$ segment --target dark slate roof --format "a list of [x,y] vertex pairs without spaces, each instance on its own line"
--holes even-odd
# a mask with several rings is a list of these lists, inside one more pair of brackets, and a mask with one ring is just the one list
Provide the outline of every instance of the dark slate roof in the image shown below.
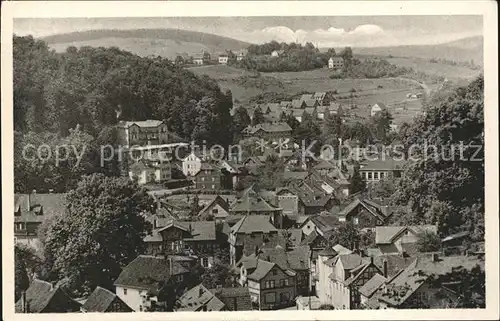
[[268,215],[246,215],[237,223],[231,228],[232,233],[242,233],[261,232],[266,233],[275,232],[279,231],[270,223]]
[[249,212],[270,212],[279,211],[280,209],[272,205],[267,201],[258,193],[254,190],[253,185],[245,190],[239,198],[235,200],[231,206],[231,213],[239,213],[241,214]]
[[356,198],[337,214],[340,216],[348,216],[353,213],[354,210],[360,206],[362,207],[369,213],[378,219],[378,220],[383,221],[388,217],[390,213],[383,209],[384,208],[376,203],[367,200],[363,200]]
[[308,174],[307,172],[301,172],[289,171],[285,171],[283,175],[283,178],[286,180],[302,180],[306,178]]
[[58,193],[41,194],[37,193],[33,194],[14,194],[14,211],[22,214],[19,216],[14,216],[14,222],[42,222],[49,217],[66,213],[66,194]]
[[[44,281],[35,279],[26,291],[26,300],[28,307],[30,313],[40,313],[63,312],[75,312],[79,310],[80,304],[69,297],[63,290],[58,287],[53,287],[51,283]],[[23,308],[20,300],[18,300],[15,305],[15,311],[18,313],[22,313]]]
[[205,306],[207,311],[221,311],[225,306],[223,302],[215,296],[213,292],[209,291],[206,287],[200,284],[187,291],[179,298],[178,302],[180,306],[176,311],[202,311]]
[[[91,294],[87,299],[81,308],[86,312],[107,312],[113,302],[113,301],[117,300],[121,301],[123,307],[130,312],[134,311],[125,304],[116,294],[108,290],[98,286]],[[118,311],[121,312],[128,312],[126,311]]]
[[172,259],[172,267],[170,264],[170,259],[162,256],[156,256],[140,255],[126,266],[123,269],[114,284],[116,286],[122,286],[147,290],[154,294],[160,289],[162,285],[168,281],[172,275],[178,275],[188,273],[189,269],[180,262]]
[[202,215],[203,214],[214,205],[216,204],[223,208],[225,211],[229,212],[229,204],[219,195],[218,195],[211,201],[201,210],[200,211],[198,215]]
[[404,270],[386,283],[389,290],[395,290],[398,295],[392,296],[382,294],[378,296],[379,300],[386,302],[393,306],[398,306],[404,303],[420,286],[424,282],[432,275],[438,276],[447,274],[460,267],[469,270],[477,266],[478,266],[484,270],[484,262],[475,257],[459,256],[452,257],[443,257],[438,259],[438,261],[433,261],[432,258],[418,258]]
[[270,262],[259,259],[257,259],[256,262],[256,267],[254,271],[249,275],[248,274],[248,278],[257,281],[259,281],[267,275],[272,269],[275,265],[275,263]]
[[[248,287],[238,287],[236,288],[227,288],[209,289],[213,294],[224,303],[227,309],[231,311],[248,311],[252,310],[252,306],[250,294]],[[234,305],[236,300],[236,306]]]
[[359,289],[359,292],[366,297],[369,298],[377,291],[377,289],[381,287],[387,280],[385,277],[377,273],[366,283]]

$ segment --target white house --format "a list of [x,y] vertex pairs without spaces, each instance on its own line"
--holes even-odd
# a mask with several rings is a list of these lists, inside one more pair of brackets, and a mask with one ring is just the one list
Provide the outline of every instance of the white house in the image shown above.
[[193,176],[199,172],[201,168],[202,160],[202,159],[201,155],[195,152],[191,152],[189,155],[182,160],[182,170],[185,176]]
[[222,54],[218,56],[218,63],[221,64],[227,64],[228,62],[228,58],[229,58],[227,54]]
[[282,55],[284,51],[282,50],[274,50],[271,54],[272,57],[278,57]]
[[371,117],[374,117],[375,115],[383,110],[387,109],[386,108],[385,104],[378,102],[379,103],[375,103],[371,108]]
[[331,57],[328,61],[328,68],[331,69],[342,69],[344,66],[344,61],[343,57],[337,56],[333,57]]

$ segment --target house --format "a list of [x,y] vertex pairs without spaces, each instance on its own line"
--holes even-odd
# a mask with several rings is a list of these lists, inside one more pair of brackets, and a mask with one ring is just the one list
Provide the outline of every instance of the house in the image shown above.
[[215,221],[178,221],[174,220],[169,222],[164,226],[154,227],[152,232],[144,238],[147,248],[147,253],[152,254],[179,254],[187,252],[192,253],[199,257],[200,262],[202,266],[207,267],[212,266],[214,261],[213,252],[219,248],[219,244],[216,233],[216,225]]
[[198,152],[194,151],[193,151],[183,159],[182,160],[182,169],[183,173],[186,177],[193,176],[199,172],[201,167],[202,161],[206,161],[207,157]]
[[282,139],[282,140],[286,139],[290,139],[291,137],[292,128],[285,122],[276,122],[274,123],[266,123],[258,124],[254,126],[249,126],[242,130],[242,135],[245,137],[256,137],[267,140],[274,140],[276,141]]
[[308,215],[317,214],[323,211],[329,211],[337,202],[336,196],[334,194],[334,190],[333,183],[318,178],[310,174],[302,181],[292,181],[285,187],[277,190],[277,194],[278,200],[292,199],[292,195],[297,197],[293,200],[297,200],[297,214],[302,215]]
[[278,264],[260,259],[243,260],[239,263],[241,276],[240,282],[243,286],[248,287],[253,304],[258,306],[259,310],[273,310],[294,305],[296,296],[295,279],[295,272],[289,269],[285,269]]
[[220,300],[225,304],[225,308],[229,311],[248,311],[252,310],[252,304],[249,289],[246,287],[236,287],[234,288],[222,288],[210,289],[211,292]]
[[362,162],[359,171],[362,178],[368,183],[375,182],[379,181],[383,179],[398,179],[402,177],[405,164],[405,161],[401,160],[397,160],[390,158],[381,157],[381,159],[376,159]]
[[405,253],[410,254],[418,252],[416,245],[420,237],[423,233],[437,233],[437,226],[433,225],[421,225],[417,226],[379,226],[375,227],[375,242],[377,246],[383,254],[392,254]]
[[197,54],[193,56],[193,63],[197,65],[202,65],[210,63],[211,57],[209,53],[205,51],[203,53]]
[[160,183],[165,182],[171,180],[172,176],[172,170],[171,165],[169,161],[152,161],[144,159],[140,159],[134,163],[129,166],[129,176],[131,180],[136,181],[139,185],[143,185],[151,183]]
[[217,222],[224,221],[226,217],[230,215],[230,210],[228,202],[219,195],[218,195],[211,201],[198,213],[198,217],[202,218],[203,220],[207,220],[208,217],[212,217]]
[[265,243],[276,244],[281,241],[278,230],[271,222],[269,216],[265,215],[246,215],[230,228],[229,236],[230,252],[230,261],[233,266],[244,256],[247,256],[259,249]]
[[254,186],[252,185],[241,193],[240,197],[239,197],[231,204],[230,211],[232,215],[267,215],[272,223],[278,228],[281,228],[282,224],[282,208],[276,206],[268,199],[266,200],[262,195],[262,191],[258,192],[256,191]]
[[376,273],[372,278],[361,287],[359,288],[360,300],[360,306],[366,309],[378,309],[380,305],[379,304],[378,299],[374,295],[383,284],[388,281],[386,277],[378,273]]
[[287,110],[287,109],[292,107],[292,101],[281,101],[280,103],[280,107],[281,107],[283,111]]
[[361,229],[368,228],[374,228],[385,224],[391,215],[391,209],[387,206],[382,206],[371,200],[356,198],[337,214],[339,221],[343,222],[347,221],[352,223]]
[[330,57],[330,59],[328,61],[328,68],[331,69],[342,69],[344,66],[344,61],[343,57],[339,56],[333,56],[335,57]]
[[378,102],[379,103],[375,103],[371,108],[370,114],[372,118],[373,117],[377,114],[381,112],[382,110],[386,110],[387,109],[385,105],[385,104]]
[[299,123],[302,122],[303,117],[304,115],[305,109],[295,109],[295,108],[290,110],[290,115],[294,117]]
[[333,102],[332,101],[328,107],[327,106],[328,112],[329,114],[333,115],[337,115],[342,117],[344,115],[344,111],[341,104]]
[[323,102],[326,96],[326,92],[315,92],[312,97],[314,99],[317,101],[319,106],[322,106],[323,104]]
[[309,289],[310,285],[309,281],[309,261],[310,251],[308,246],[298,246],[288,250],[279,245],[274,247],[262,248],[258,252],[242,258],[236,267],[245,267],[240,270],[240,280],[241,284],[245,284],[248,273],[257,263],[257,260],[261,260],[278,264],[283,270],[292,270],[295,274],[295,282],[296,294],[305,296],[309,295]]
[[217,167],[206,162],[202,162],[199,170],[194,176],[195,188],[199,190],[220,190],[222,187],[222,180],[223,182],[221,170]]
[[168,143],[169,134],[167,126],[165,122],[160,120],[146,120],[144,121],[120,121],[117,125],[117,129],[118,141],[121,146],[129,148],[135,146],[140,146],[159,145]]
[[248,53],[248,50],[246,49],[242,49],[239,51],[238,52],[236,57],[237,61],[240,61],[244,59]]
[[350,254],[339,254],[331,263],[334,267],[334,271],[329,277],[331,281],[330,284],[330,288],[333,306],[340,309],[359,309],[361,306],[361,299],[359,289],[365,285],[375,274],[383,273],[373,262],[373,257],[367,263],[357,254],[352,253]]
[[96,288],[90,295],[82,306],[80,310],[85,313],[90,312],[132,312],[133,310],[114,293],[104,288],[97,286]]
[[475,268],[478,268],[484,271],[484,260],[477,257],[469,256],[455,256],[441,257],[437,254],[433,254],[431,257],[423,258],[418,258],[409,266],[383,284],[374,295],[378,301],[380,309],[399,309],[428,308],[432,309],[439,308],[452,308],[457,306],[460,300],[460,295],[457,291],[464,278],[455,278],[451,272],[456,271],[469,271]]
[[[293,99],[291,102],[291,108],[296,109],[302,109],[306,107],[308,107],[307,106],[304,100],[300,99]],[[310,99],[309,97],[308,99]]]
[[202,311],[225,311],[226,309],[224,302],[223,302],[215,296],[213,292],[209,291],[203,284],[200,284],[187,291],[178,299],[176,311],[184,312],[191,311],[189,312]]
[[218,63],[221,64],[226,64],[228,63],[229,55],[227,54],[219,54],[218,57]]
[[316,99],[312,98],[308,98],[303,100],[305,107],[314,108],[318,107],[319,106],[319,102]]
[[66,212],[66,194],[56,193],[43,194],[34,192],[27,194],[14,194],[14,242],[17,243],[27,245],[38,249],[41,245],[38,239],[37,230],[41,223],[51,217],[58,215],[64,215]]
[[183,258],[158,256],[140,255],[122,269],[120,274],[114,283],[116,290],[116,295],[134,311],[154,311],[166,304],[162,299],[164,290],[167,285],[182,285],[189,274],[192,264],[187,256]]
[[274,50],[273,52],[272,50],[271,57],[278,57],[282,55],[283,55],[284,51],[285,50]]
[[337,309],[354,309],[360,307],[360,300],[359,289],[377,273],[383,273],[374,263],[374,259],[365,260],[359,255],[341,247],[337,247],[337,250],[327,247],[324,251],[319,253],[317,261],[318,271],[317,294],[320,300],[324,304],[329,304],[333,306]]
[[15,313],[57,313],[78,312],[80,309],[80,304],[68,296],[64,290],[57,286],[54,286],[50,283],[42,280],[34,279],[26,291],[21,294],[21,298],[15,303]]

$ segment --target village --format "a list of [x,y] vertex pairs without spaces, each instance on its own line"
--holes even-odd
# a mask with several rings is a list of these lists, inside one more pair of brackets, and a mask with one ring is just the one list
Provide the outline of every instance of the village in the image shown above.
[[[411,22],[379,17],[396,36],[402,27],[409,33],[395,46],[385,47],[385,30],[358,17],[346,17],[345,24],[308,17],[282,17],[287,28],[263,17],[245,17],[251,29],[242,30],[240,18],[192,17],[141,22],[143,26],[161,26],[156,29],[118,29],[127,19],[108,21],[117,28],[73,30],[67,22],[69,33],[55,34],[56,21],[44,37],[31,33],[38,20],[26,19],[24,32],[13,35],[14,78],[13,149],[14,292],[11,298],[16,313],[52,313],[274,311],[363,310],[438,309],[485,309],[486,303],[485,235],[484,80],[476,49],[462,49],[479,42],[476,38],[414,46]],[[238,38],[212,28],[212,33],[200,32],[210,24],[243,34]],[[434,17],[439,24],[461,26],[460,19]],[[198,28],[169,27],[181,22]],[[473,21],[478,32],[483,30],[482,21]],[[453,48],[457,58],[447,57]]]
[[[265,122],[244,129],[241,137],[263,139],[270,144],[260,155],[216,161],[198,150],[187,152],[181,160],[161,161],[165,147],[178,146],[184,143],[170,144],[167,125],[159,120],[135,121],[120,121],[117,126],[122,145],[147,148],[149,152],[144,159],[128,164],[128,177],[144,187],[161,185],[172,180],[173,172],[186,184],[180,188],[152,188],[149,193],[154,197],[157,209],[144,218],[152,225],[151,233],[144,238],[145,251],[125,266],[114,283],[115,292],[98,286],[82,305],[48,282],[35,280],[17,303],[16,310],[27,312],[49,312],[56,305],[58,310],[90,312],[129,311],[169,311],[168,304],[175,311],[226,311],[293,309],[342,309],[431,308],[452,307],[461,299],[454,286],[430,284],[430,275],[443,275],[456,268],[470,269],[484,265],[482,249],[467,250],[468,232],[449,235],[436,241],[438,228],[434,225],[412,225],[396,226],[389,223],[396,210],[387,204],[387,198],[371,196],[370,188],[382,180],[399,180],[404,174],[404,161],[392,159],[390,154],[375,160],[366,160],[366,149],[355,147],[352,154],[334,159],[323,154],[316,160],[304,156],[296,144],[285,151],[273,148],[280,141],[292,141],[290,125],[276,119],[281,112],[293,107],[292,113],[300,123],[300,111],[309,111],[320,120],[330,113],[344,118],[341,106],[323,103],[325,93],[315,93],[294,101],[267,105]],[[46,217],[65,210],[65,195],[56,193],[42,194],[35,192],[16,196],[15,235],[17,243],[38,247],[36,230]],[[174,303],[169,302],[162,293],[167,284],[180,287],[197,265],[209,270],[219,266],[227,266],[228,280],[223,278],[213,287],[200,283],[191,288],[183,288]],[[246,187],[240,183],[260,172],[269,160],[283,162],[283,182],[274,189],[261,188],[257,182]],[[369,112],[373,116],[381,112],[383,105],[375,105]],[[354,184],[366,185],[366,190],[354,191]],[[351,233],[347,242],[339,233]],[[53,298],[44,302],[43,297]]]

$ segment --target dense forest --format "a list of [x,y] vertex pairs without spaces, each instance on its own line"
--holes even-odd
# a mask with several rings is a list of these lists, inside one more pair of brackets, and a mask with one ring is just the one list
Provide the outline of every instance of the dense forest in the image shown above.
[[[111,162],[105,167],[100,165],[98,154],[100,145],[116,144],[116,133],[113,127],[119,119],[130,120],[161,119],[166,121],[171,132],[187,141],[191,140],[226,146],[232,142],[232,129],[230,111],[232,107],[232,96],[230,92],[222,92],[215,81],[206,76],[199,77],[163,58],[144,58],[116,48],[69,47],[65,53],[56,53],[48,48],[47,44],[32,37],[13,37],[14,71],[15,186],[17,192],[25,192],[34,189],[45,192],[51,189],[58,193],[74,187],[81,175],[99,172],[111,175],[118,175],[120,171],[116,164]],[[59,164],[54,163],[54,157],[49,157],[45,160],[23,156],[23,148],[32,144],[31,153],[43,145],[48,146],[44,153],[54,155],[58,146],[68,144],[77,148],[80,153],[85,145],[85,156],[82,162],[77,164],[71,159]]]
[[116,48],[69,47],[65,53],[59,54],[49,50],[46,44],[31,37],[15,37],[13,46],[14,58],[14,129],[23,133],[47,131],[65,136],[69,135],[69,130],[79,124],[86,133],[95,136],[103,126],[114,125],[117,121],[117,113],[121,113],[121,119],[130,120],[160,119],[167,121],[170,130],[186,139],[203,140],[224,145],[230,143],[230,116],[229,112],[232,107],[232,98],[229,92],[223,93],[215,81],[207,77],[199,77],[163,58],[144,58]]
[[[239,61],[230,61],[230,63],[236,67],[265,72],[276,72],[301,71],[322,68],[326,66],[330,57],[335,55],[335,51],[332,49],[325,53],[321,53],[312,43],[307,43],[303,45],[295,43],[279,43],[276,41],[272,41],[261,45],[250,45],[248,48],[248,55],[243,59]],[[339,54],[348,60],[352,57],[352,49],[346,48]],[[278,57],[272,57],[271,54],[274,50],[282,52]]]

